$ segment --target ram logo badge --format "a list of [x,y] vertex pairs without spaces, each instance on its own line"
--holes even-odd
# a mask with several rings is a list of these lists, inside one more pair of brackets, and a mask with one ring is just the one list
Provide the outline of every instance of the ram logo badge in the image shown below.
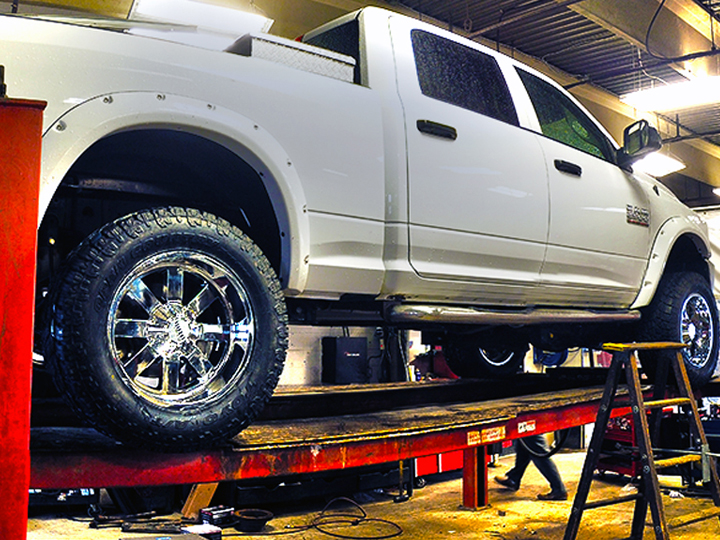
[[633,224],[649,227],[650,221],[650,211],[647,209],[628,204],[626,207],[626,218],[628,223]]

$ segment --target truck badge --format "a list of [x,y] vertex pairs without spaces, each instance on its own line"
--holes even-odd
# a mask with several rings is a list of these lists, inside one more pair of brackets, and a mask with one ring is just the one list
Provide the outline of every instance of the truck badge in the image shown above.
[[650,221],[650,211],[645,208],[640,208],[636,206],[628,204],[626,207],[626,218],[628,223],[642,226],[649,227]]

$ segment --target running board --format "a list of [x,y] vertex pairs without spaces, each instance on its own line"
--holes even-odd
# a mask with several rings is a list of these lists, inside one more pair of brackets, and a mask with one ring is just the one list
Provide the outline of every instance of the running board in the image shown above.
[[596,323],[631,322],[640,320],[642,314],[637,310],[625,310],[603,311],[550,309],[544,308],[520,310],[516,311],[508,310],[494,310],[466,307],[435,305],[423,305],[399,304],[391,307],[387,315],[392,323],[434,323],[488,325],[532,325],[562,323]]

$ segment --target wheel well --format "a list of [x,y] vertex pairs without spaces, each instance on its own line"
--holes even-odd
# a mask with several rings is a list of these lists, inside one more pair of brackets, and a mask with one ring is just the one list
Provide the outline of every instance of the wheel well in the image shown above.
[[699,274],[709,281],[710,281],[709,269],[705,259],[702,254],[701,250],[692,237],[685,235],[678,239],[672,249],[667,261],[665,269],[665,273],[673,273],[683,271],[691,271]]
[[62,181],[44,217],[40,228],[38,266],[39,276],[51,275],[55,266],[81,241],[93,231],[118,217],[144,208],[169,204],[190,206],[213,213],[229,221],[248,234],[266,255],[277,272],[280,268],[281,250],[281,235],[277,217],[260,175],[247,162],[220,144],[198,135],[171,129],[140,129],[113,134],[94,143],[76,162]]

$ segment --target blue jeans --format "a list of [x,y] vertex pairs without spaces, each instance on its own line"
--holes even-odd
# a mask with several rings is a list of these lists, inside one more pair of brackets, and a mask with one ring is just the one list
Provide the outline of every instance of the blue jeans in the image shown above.
[[514,443],[516,455],[514,467],[505,475],[509,478],[519,487],[521,482],[522,477],[531,460],[542,475],[546,478],[549,483],[553,493],[566,493],[566,489],[556,466],[550,457],[538,457],[532,453],[546,454],[550,450],[543,435],[532,435],[522,439],[524,445],[518,441]]

